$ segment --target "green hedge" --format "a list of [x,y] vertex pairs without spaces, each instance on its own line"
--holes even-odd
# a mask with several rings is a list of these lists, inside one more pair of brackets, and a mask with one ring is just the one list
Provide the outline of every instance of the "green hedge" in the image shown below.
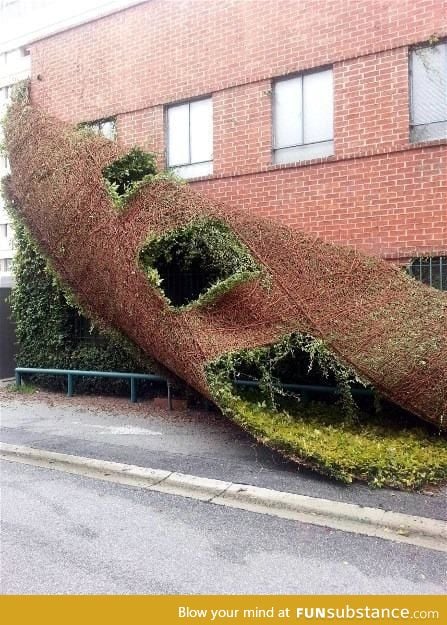
[[[154,364],[141,354],[137,350],[129,341],[114,334],[100,334],[96,329],[90,341],[75,336],[74,321],[78,311],[61,288],[57,279],[36,247],[25,227],[15,217],[14,222],[15,229],[16,253],[14,261],[14,269],[16,284],[11,296],[11,305],[16,327],[18,344],[17,365],[27,367],[68,368],[144,372],[154,371]],[[127,392],[128,383],[123,381],[114,381],[87,379],[77,381],[76,385],[79,390]],[[61,388],[66,382],[61,378],[51,378],[42,375],[39,383],[52,388]]]

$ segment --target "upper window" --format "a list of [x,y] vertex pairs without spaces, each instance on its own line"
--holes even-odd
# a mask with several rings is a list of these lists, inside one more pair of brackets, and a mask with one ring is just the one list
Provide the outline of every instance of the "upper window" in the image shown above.
[[83,125],[91,129],[97,134],[99,134],[110,140],[116,140],[116,120],[113,118],[109,118],[86,123]]
[[0,88],[0,115],[4,115],[3,114],[7,107],[9,103],[11,94],[11,90],[9,86],[5,86]]
[[447,137],[447,42],[433,46],[420,47],[411,51],[410,66],[410,140],[414,142],[431,140]]
[[6,238],[8,235],[8,224],[0,224],[0,236],[4,238]]
[[4,176],[7,173],[9,173],[9,159],[7,155],[3,153],[4,154],[0,154],[0,177]]
[[167,158],[168,166],[174,169],[176,173],[185,178],[205,176],[213,173],[213,118],[212,97],[196,100],[181,104],[174,105],[167,107]]
[[334,151],[333,138],[333,82],[332,69],[322,70],[276,81],[274,85],[273,120],[273,134],[274,162],[279,163],[287,163],[332,155]]

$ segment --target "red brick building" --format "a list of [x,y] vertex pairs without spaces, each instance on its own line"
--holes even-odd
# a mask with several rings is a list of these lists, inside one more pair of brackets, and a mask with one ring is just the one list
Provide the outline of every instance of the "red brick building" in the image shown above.
[[269,216],[334,242],[346,244],[386,257],[403,261],[416,256],[441,256],[447,253],[447,9],[445,0],[151,0],[31,43],[32,99],[56,116],[74,123],[99,120],[116,122],[117,140],[128,146],[136,144],[157,152],[161,163],[175,165],[197,190],[253,213]]

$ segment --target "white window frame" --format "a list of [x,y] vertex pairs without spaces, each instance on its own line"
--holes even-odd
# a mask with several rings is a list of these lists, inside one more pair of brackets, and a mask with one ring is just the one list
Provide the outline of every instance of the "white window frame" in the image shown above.
[[[330,66],[304,72],[289,76],[276,79],[272,86],[272,135],[273,163],[280,164],[297,162],[330,156],[334,155],[334,99],[333,76],[333,68]],[[306,127],[305,84],[307,75],[308,77],[330,72],[330,102],[331,118],[329,119],[331,130],[327,138],[316,141],[305,141]],[[300,89],[296,94],[296,114],[301,136],[301,141],[297,142],[292,141],[288,143],[280,142],[278,138],[279,133],[279,126],[277,92],[278,84],[291,83],[293,81],[300,85]]]
[[[179,176],[186,179],[207,176],[213,174],[213,143],[214,139],[213,134],[213,101],[212,96],[207,96],[181,102],[168,105],[165,109],[165,126],[166,148],[166,159],[168,168],[175,172]],[[210,158],[205,160],[194,160],[192,153],[192,145],[193,141],[191,127],[191,109],[195,104],[209,102],[211,109],[211,116],[208,141],[211,143],[211,149]],[[188,128],[187,132],[188,138],[188,144],[187,148],[188,156],[182,163],[173,162],[171,155],[171,144],[172,140],[170,124],[170,112],[181,107],[188,107]]]
[[[409,105],[410,127],[410,142],[413,143],[443,139],[447,139],[447,39],[434,45],[422,45],[415,47],[409,49]],[[444,114],[442,119],[431,120],[424,123],[414,123],[415,111],[415,92],[416,86],[414,76],[414,59],[416,54],[423,55],[425,50],[429,51],[437,48],[441,49],[444,55],[445,63],[444,69],[445,73],[444,78],[446,92],[445,95],[446,101]],[[427,98],[430,99],[430,93]]]

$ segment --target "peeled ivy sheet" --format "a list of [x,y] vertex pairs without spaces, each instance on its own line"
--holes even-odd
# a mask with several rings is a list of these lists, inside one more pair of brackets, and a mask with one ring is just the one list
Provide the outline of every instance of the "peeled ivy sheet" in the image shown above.
[[[326,243],[310,235],[246,213],[243,206],[225,206],[193,191],[189,186],[166,176],[154,175],[154,163],[138,156],[139,180],[122,181],[120,164],[130,163],[123,149],[116,143],[47,116],[43,110],[24,101],[11,105],[4,130],[12,173],[5,186],[13,212],[23,221],[67,289],[74,295],[83,311],[101,327],[117,330],[178,377],[225,409],[216,380],[222,377],[222,364],[230,354],[283,343],[288,336],[308,336],[320,342],[345,371],[373,386],[384,397],[429,422],[445,429],[447,410],[447,295],[421,284],[394,265],[346,247]],[[174,272],[184,271],[183,282],[192,270],[197,274],[203,273],[203,281],[191,289],[173,289],[170,280]]]

